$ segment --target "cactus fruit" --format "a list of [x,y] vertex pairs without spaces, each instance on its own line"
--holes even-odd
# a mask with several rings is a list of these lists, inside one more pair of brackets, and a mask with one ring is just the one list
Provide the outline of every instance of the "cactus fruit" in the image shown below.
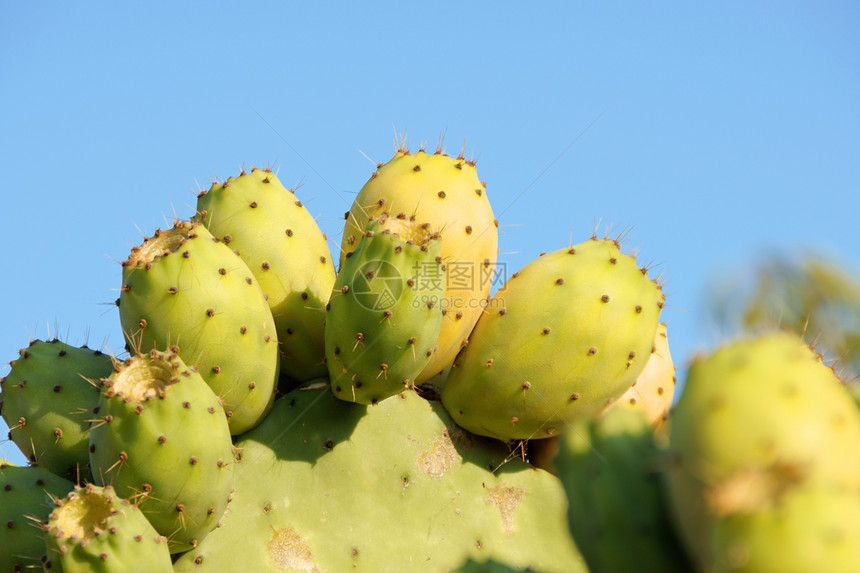
[[122,327],[127,340],[130,354],[179,345],[183,362],[197,368],[208,384],[223,401],[232,435],[245,432],[260,422],[272,405],[279,370],[278,341],[271,312],[260,287],[247,266],[238,255],[199,223],[177,221],[169,231],[158,231],[140,246],[133,248],[128,260],[123,262],[123,288],[118,302]]
[[367,223],[365,235],[343,263],[327,310],[325,327],[326,359],[333,391],[341,399],[371,405],[415,386],[415,379],[431,359],[443,319],[444,285],[439,236],[426,225],[406,218],[390,218],[384,215]]
[[482,561],[491,559],[515,568],[531,567],[534,571],[575,573],[586,570],[569,535],[564,515],[566,504],[560,483],[551,475],[533,469],[517,459],[506,461],[507,450],[501,443],[472,435],[455,426],[439,404],[430,402],[409,391],[370,407],[336,399],[323,380],[298,389],[278,400],[264,423],[236,442],[242,458],[235,465],[235,494],[221,526],[175,562],[175,571],[306,571],[404,571],[449,572],[471,559]]
[[643,370],[632,387],[608,408],[626,408],[642,411],[650,422],[652,428],[657,432],[667,418],[673,402],[676,381],[675,368],[671,355],[667,335],[667,328],[665,323],[660,323],[654,342],[651,354]]
[[89,484],[85,487],[78,486],[63,499],[58,500],[44,527],[47,550],[45,568],[71,573],[105,573],[122,571],[146,573],[167,573],[172,571],[166,539],[157,534],[138,507],[121,498],[109,487],[100,487]]
[[470,336],[469,343],[458,356],[442,392],[442,401],[457,423],[473,433],[508,440],[541,438],[564,432],[572,422],[594,416],[631,387],[650,356],[664,299],[661,289],[631,257],[622,253],[616,240],[592,238],[578,245],[542,255],[514,274],[496,294]]
[[184,364],[177,354],[160,353],[154,350],[149,354],[132,357],[117,366],[113,375],[103,381],[103,392],[98,414],[90,432],[90,461],[98,485],[111,485],[120,496],[132,500],[145,514],[156,530],[169,539],[171,553],[188,550],[213,529],[224,511],[231,491],[233,462],[232,443],[227,420],[217,397],[197,372]]
[[[660,322],[651,354],[643,370],[632,387],[617,400],[612,402],[600,416],[604,416],[613,409],[628,409],[642,412],[650,422],[656,440],[663,446],[668,440],[668,433],[666,421],[672,403],[676,379],[674,366],[668,344],[666,324]],[[558,471],[555,462],[563,436],[554,436],[544,439],[530,441],[527,446],[529,462],[536,467],[558,476]]]
[[[303,381],[326,375],[324,356],[324,308],[331,294],[335,278],[335,268],[327,243],[314,218],[292,190],[286,189],[271,169],[255,169],[215,184],[198,196],[196,218],[206,226],[211,233],[236,250],[247,264],[266,296],[273,315],[280,348],[282,381],[288,378]],[[280,387],[283,393],[289,388]]]
[[39,466],[19,467],[0,459],[0,542],[0,571],[23,571],[42,566],[40,560],[45,553],[45,543],[41,525],[47,518],[53,506],[53,499],[63,497],[75,487],[72,483]]
[[4,379],[0,379],[2,414],[10,429],[10,437],[32,463],[36,463],[50,471],[77,483],[89,479],[87,440],[88,421],[99,401],[98,389],[93,381],[109,374],[112,366],[110,357],[98,351],[83,347],[74,347],[54,339],[50,341],[33,340],[27,348],[21,350],[19,358],[12,363],[11,371]]
[[497,227],[486,193],[486,185],[478,179],[474,161],[464,159],[462,153],[457,159],[444,154],[439,147],[434,155],[421,151],[414,153],[402,146],[388,163],[379,165],[377,170],[359,192],[346,218],[341,248],[341,265],[347,254],[355,249],[360,238],[365,234],[367,220],[386,212],[395,215],[400,213],[426,223],[442,234],[441,258],[448,270],[445,303],[446,314],[437,343],[437,351],[415,382],[421,383],[436,375],[451,363],[481,314],[495,276],[498,244]]
[[856,571],[860,558],[860,455],[860,413],[834,373],[794,334],[774,332],[733,342],[691,364],[685,388],[671,415],[667,489],[680,532],[700,568],[710,571]]
[[660,481],[661,455],[652,433],[649,419],[644,411],[623,407],[609,409],[597,418],[576,425],[576,430],[562,436],[555,463],[569,500],[568,517],[573,536],[592,573],[624,571],[686,572],[691,570],[690,564],[672,528]]

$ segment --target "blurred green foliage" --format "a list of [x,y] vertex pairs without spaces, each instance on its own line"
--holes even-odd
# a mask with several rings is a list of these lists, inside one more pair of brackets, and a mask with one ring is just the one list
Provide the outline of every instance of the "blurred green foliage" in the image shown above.
[[753,332],[776,325],[799,333],[829,360],[836,362],[836,371],[845,380],[855,380],[860,370],[860,279],[849,270],[841,267],[829,258],[814,254],[804,254],[799,256],[777,255],[761,258],[745,272],[738,273],[736,277],[713,282],[709,298],[709,313],[722,332]]

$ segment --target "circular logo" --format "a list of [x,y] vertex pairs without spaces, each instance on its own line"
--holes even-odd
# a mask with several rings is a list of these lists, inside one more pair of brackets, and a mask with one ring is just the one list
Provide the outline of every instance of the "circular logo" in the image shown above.
[[357,302],[363,307],[370,310],[385,310],[393,306],[399,300],[404,289],[404,282],[398,269],[390,263],[381,260],[365,262],[353,276],[352,289]]

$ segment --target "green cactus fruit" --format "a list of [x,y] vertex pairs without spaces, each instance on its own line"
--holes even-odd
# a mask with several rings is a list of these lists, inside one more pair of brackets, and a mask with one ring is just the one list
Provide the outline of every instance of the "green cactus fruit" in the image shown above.
[[45,552],[45,543],[41,525],[47,518],[53,507],[53,499],[64,497],[74,487],[72,483],[39,466],[20,467],[0,459],[0,542],[0,571],[22,571],[41,567],[41,559]]
[[499,442],[473,436],[456,426],[438,403],[429,402],[411,391],[369,407],[336,400],[324,380],[297,389],[277,401],[272,413],[260,426],[236,442],[242,459],[235,465],[235,494],[221,525],[192,550],[182,555],[175,563],[175,571],[334,572],[354,570],[380,572],[449,572],[471,559],[479,561],[493,560],[514,568],[531,567],[534,571],[576,573],[586,570],[567,530],[564,493],[557,479],[514,458],[506,461],[507,449]]
[[138,355],[117,366],[115,373],[103,381],[103,393],[98,415],[90,432],[90,463],[98,485],[111,485],[120,496],[132,500],[144,512],[156,531],[169,539],[171,553],[187,550],[212,531],[225,509],[232,485],[233,463],[232,442],[227,420],[218,398],[196,371],[186,366],[177,354],[160,353],[153,350],[147,355]]
[[667,334],[667,327],[665,323],[660,323],[654,342],[651,354],[644,368],[632,387],[608,408],[625,408],[642,411],[650,422],[653,430],[660,433],[673,402],[676,381],[675,368],[670,351]]
[[257,425],[271,408],[279,371],[278,340],[271,311],[259,286],[248,267],[237,254],[198,223],[177,221],[169,231],[158,231],[141,245],[133,248],[129,259],[123,262],[123,285],[119,303],[120,318],[130,354],[147,353],[153,349],[164,349],[179,345],[183,362],[197,368],[208,384],[223,401],[232,434],[238,435]]
[[85,487],[78,486],[63,499],[58,500],[44,527],[47,552],[45,570],[73,573],[112,573],[117,572],[166,573],[173,571],[167,541],[155,531],[139,508],[127,500],[121,498],[109,487],[100,487],[89,484]]
[[673,530],[660,480],[661,452],[655,442],[647,415],[642,411],[624,407],[610,409],[595,419],[577,424],[574,430],[562,436],[555,463],[569,500],[568,517],[573,536],[592,573],[624,571],[686,572],[691,570],[691,566]]
[[[303,381],[326,375],[324,356],[324,308],[331,294],[335,278],[335,268],[325,236],[320,230],[314,218],[292,190],[286,189],[271,170],[255,169],[215,184],[198,196],[197,217],[212,233],[238,252],[251,270],[266,296],[273,315],[280,347],[282,380],[291,379]],[[289,390],[281,386],[282,393]]]
[[27,348],[21,350],[19,358],[13,362],[8,376],[0,380],[0,410],[10,429],[10,437],[32,463],[37,463],[44,468],[76,483],[89,480],[87,431],[92,412],[99,402],[99,392],[94,381],[109,374],[112,368],[111,358],[99,351],[84,347],[73,347],[55,339],[50,341],[33,340]]
[[437,350],[415,382],[421,384],[450,365],[481,314],[495,276],[498,245],[497,226],[486,193],[486,185],[478,179],[475,163],[461,156],[454,158],[437,149],[435,154],[411,153],[403,146],[388,163],[379,165],[377,170],[359,192],[346,218],[342,241],[340,263],[344,262],[346,254],[354,250],[365,232],[368,219],[386,212],[395,215],[414,216],[418,221],[426,222],[442,236],[441,258],[447,267],[445,308],[447,312],[437,342]]
[[406,218],[390,218],[384,215],[370,222],[355,251],[349,253],[341,268],[327,311],[325,328],[326,358],[332,388],[337,398],[371,405],[415,386],[415,380],[431,358],[443,320],[444,284],[445,272],[441,261],[439,236],[426,225]]
[[711,571],[856,571],[860,558],[860,426],[860,413],[836,376],[796,334],[772,332],[736,341],[692,363],[684,390],[671,415],[669,458],[666,486],[680,533],[701,570]]
[[473,433],[508,440],[543,438],[564,432],[572,422],[594,416],[631,387],[650,356],[664,298],[658,283],[648,278],[646,269],[640,269],[633,258],[620,252],[617,241],[593,238],[578,245],[542,255],[514,274],[494,296],[469,338],[469,343],[458,357],[442,391],[442,401],[457,423]]

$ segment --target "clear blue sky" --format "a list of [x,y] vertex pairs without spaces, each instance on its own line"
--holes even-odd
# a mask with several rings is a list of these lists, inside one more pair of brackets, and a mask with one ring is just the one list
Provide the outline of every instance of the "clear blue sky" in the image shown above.
[[[628,243],[647,262],[660,263],[669,296],[663,317],[681,374],[692,352],[720,342],[704,313],[706,285],[748,265],[764,252],[817,249],[839,259],[853,272],[860,268],[860,3],[847,2],[732,2],[696,7],[681,2],[547,3],[526,10],[518,3],[426,3],[418,10],[401,3],[143,3],[109,6],[104,3],[0,3],[0,154],[2,169],[0,221],[0,361],[12,360],[30,339],[58,335],[66,342],[121,351],[123,342],[113,301],[121,284],[120,260],[148,233],[174,216],[190,216],[197,191],[248,166],[275,163],[284,184],[304,183],[298,192],[338,250],[343,214],[377,162],[391,158],[395,131],[405,130],[414,147],[445,133],[447,150],[473,152],[501,227],[501,261],[514,271],[539,254],[587,239],[595,225],[631,230]],[[0,456],[22,459],[9,442],[0,444]]]

